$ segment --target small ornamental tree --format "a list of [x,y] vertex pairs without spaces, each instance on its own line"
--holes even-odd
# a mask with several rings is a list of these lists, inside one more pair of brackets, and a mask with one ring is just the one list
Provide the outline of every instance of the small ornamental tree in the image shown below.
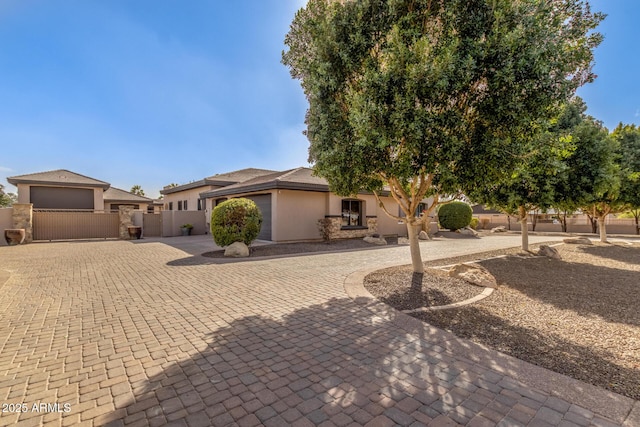
[[256,204],[251,200],[243,198],[229,199],[215,207],[211,215],[211,232],[215,243],[219,246],[224,247],[236,242],[243,242],[248,246],[257,238],[260,232],[262,223],[262,215]]
[[[385,214],[407,224],[413,269],[417,274],[424,271],[416,229],[438,204],[442,195],[455,194],[509,175],[528,147],[521,143],[522,137],[535,132],[536,124],[552,117],[557,106],[571,97],[579,86],[591,80],[592,50],[601,42],[601,35],[592,31],[604,15],[592,12],[586,0],[524,1],[488,0],[310,0],[296,14],[285,40],[288,50],[283,53],[283,63],[289,67],[292,77],[299,79],[309,104],[306,120],[306,134],[310,142],[309,159],[318,175],[326,178],[332,191],[342,196],[351,196],[365,189],[373,192]],[[379,197],[385,186],[405,216],[387,210]],[[420,218],[414,215],[420,202],[429,197],[431,201]]]
[[445,229],[454,230],[458,230],[468,226],[471,222],[473,212],[471,208],[467,203],[456,201],[439,206],[441,207],[438,210],[438,217],[440,225]]

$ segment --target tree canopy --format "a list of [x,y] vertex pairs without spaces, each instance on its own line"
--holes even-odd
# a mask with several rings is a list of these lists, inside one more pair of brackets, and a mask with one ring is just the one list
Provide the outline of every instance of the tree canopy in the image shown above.
[[17,202],[17,198],[16,194],[12,193],[5,193],[3,184],[0,184],[0,207],[7,207],[11,206],[15,203]]
[[283,53],[283,63],[289,67],[293,77],[299,79],[309,103],[306,134],[310,142],[309,158],[318,174],[326,178],[332,190],[341,195],[353,195],[363,188],[377,193],[386,185],[405,214],[410,238],[414,271],[421,272],[422,267],[414,225],[422,220],[412,214],[426,196],[433,196],[433,203],[426,212],[436,207],[440,195],[455,193],[509,174],[526,148],[521,142],[537,132],[541,122],[553,116],[558,105],[570,98],[579,86],[592,80],[592,50],[601,40],[600,34],[591,32],[603,17],[582,0],[363,0],[355,1],[309,0],[306,7],[297,12],[285,41],[289,49]]
[[133,185],[130,191],[133,194],[141,196],[145,196],[145,192],[144,191],[140,185]]
[[618,144],[621,178],[620,201],[624,204],[626,208],[630,209],[635,219],[636,225],[636,233],[640,235],[639,219],[640,221],[640,128],[635,125],[623,125],[621,122],[612,133],[612,137]]

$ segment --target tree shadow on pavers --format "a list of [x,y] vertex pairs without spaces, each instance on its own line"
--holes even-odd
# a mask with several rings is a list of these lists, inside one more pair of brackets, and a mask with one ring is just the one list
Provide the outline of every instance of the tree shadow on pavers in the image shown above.
[[[310,425],[318,425],[329,419],[340,426],[352,423],[363,425],[380,415],[404,426],[416,421],[425,423],[443,413],[460,424],[467,424],[483,407],[469,403],[471,395],[480,388],[498,393],[503,389],[499,382],[502,376],[465,358],[446,351],[447,343],[437,342],[435,328],[425,328],[410,334],[354,303],[352,299],[333,299],[326,303],[297,310],[281,318],[253,315],[235,320],[208,335],[202,343],[190,343],[195,347],[204,347],[189,358],[175,363],[166,363],[146,379],[132,383],[133,396],[127,400],[115,400],[116,410],[100,419],[97,424],[114,426],[135,423],[157,425],[172,423],[179,425],[289,425],[304,418]],[[506,361],[505,368],[514,371],[520,365]],[[519,391],[512,381],[503,387],[511,387],[512,396]],[[540,340],[532,336],[533,343]]]
[[481,262],[497,280],[498,284],[506,286],[539,301],[563,309],[570,310],[586,317],[596,315],[609,322],[623,323],[640,327],[640,313],[637,308],[640,304],[640,271],[635,271],[581,263],[568,262],[544,257],[507,257],[487,260]]
[[304,419],[313,426],[329,420],[339,425],[354,423],[363,425],[381,414],[401,425],[409,425],[415,420],[425,422],[445,411],[444,401],[450,401],[448,394],[456,385],[461,386],[466,375],[460,367],[447,366],[457,360],[442,354],[443,350],[425,339],[404,332],[392,323],[378,318],[349,299],[333,299],[326,303],[297,310],[281,318],[253,315],[230,322],[228,326],[211,332],[202,343],[192,343],[194,347],[204,347],[188,359],[162,365],[163,369],[144,380],[132,384],[133,396],[127,400],[116,401],[116,410],[101,419],[99,423],[114,426],[145,420],[151,425],[162,425],[173,422],[179,425],[267,425],[284,426]]
[[[500,317],[494,315],[479,305],[473,305],[460,309],[421,313],[413,316],[434,326],[445,329],[459,337],[471,340],[530,363],[623,395],[636,400],[640,399],[640,370],[636,368],[640,362],[638,355],[627,354],[626,347],[619,346],[610,350],[606,347],[597,348],[593,345],[582,345],[553,333],[544,333],[531,328],[522,326]],[[457,351],[454,342],[454,347],[446,347],[453,352]]]

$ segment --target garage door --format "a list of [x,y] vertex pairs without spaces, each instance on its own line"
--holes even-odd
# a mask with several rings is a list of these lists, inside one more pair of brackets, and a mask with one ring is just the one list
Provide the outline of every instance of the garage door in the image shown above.
[[262,214],[263,220],[261,231],[257,239],[264,240],[272,240],[272,219],[271,215],[272,211],[271,206],[271,194],[265,194],[261,195],[245,196],[245,197],[254,201],[260,210]]

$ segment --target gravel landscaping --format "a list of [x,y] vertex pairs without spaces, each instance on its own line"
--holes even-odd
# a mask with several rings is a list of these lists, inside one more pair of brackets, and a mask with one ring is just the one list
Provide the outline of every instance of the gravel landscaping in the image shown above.
[[[499,287],[490,297],[464,308],[420,313],[413,316],[433,325],[529,362],[635,399],[640,399],[640,282],[640,244],[562,245],[558,247],[563,260],[519,255],[517,250],[505,250],[425,263],[429,267],[483,259],[480,263],[496,277]],[[400,310],[431,305],[442,305],[462,300],[479,293],[483,289],[449,278],[439,270],[428,269],[421,281],[412,274],[410,266],[381,270],[366,276],[364,285],[373,295]],[[497,255],[508,255],[497,259],[487,259]]]

